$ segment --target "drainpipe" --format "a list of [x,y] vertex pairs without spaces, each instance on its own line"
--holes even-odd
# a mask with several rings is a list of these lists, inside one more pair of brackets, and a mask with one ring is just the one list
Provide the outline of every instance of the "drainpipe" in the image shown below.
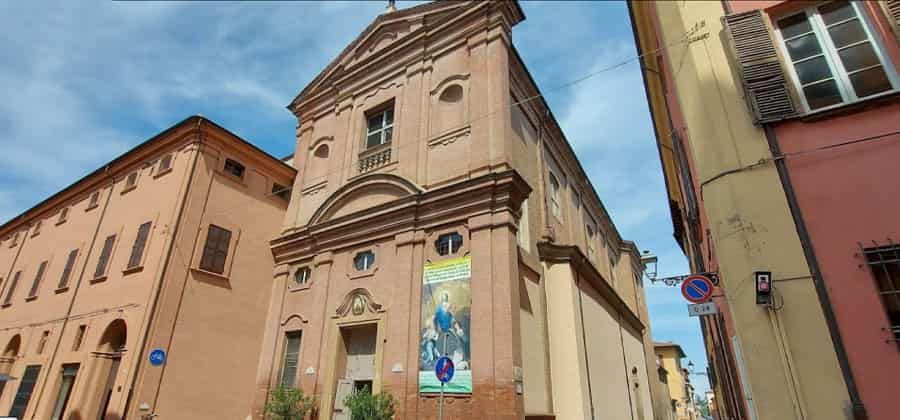
[[[114,179],[110,174],[110,165],[104,166],[104,173],[110,184],[110,193],[108,194],[100,213],[89,247],[85,253],[83,263],[63,320],[62,326],[60,327],[59,336],[49,359],[48,366],[52,369],[59,351],[63,336],[67,326],[84,277],[88,262],[94,249],[108,206],[112,196],[115,183]],[[42,381],[33,406],[38,407],[43,396],[46,385],[49,381],[49,376],[54,372],[48,369],[46,378]],[[31,418],[33,419],[37,413],[36,409]],[[22,245],[24,248],[24,239]]]
[[[196,142],[197,146],[183,197],[175,220],[164,261],[160,273],[160,278],[156,288],[152,304],[148,313],[148,323],[142,338],[140,347],[137,353],[137,361],[133,371],[131,383],[128,389],[129,399],[136,396],[131,393],[134,389],[144,361],[143,355],[146,350],[155,314],[168,267],[175,249],[176,243],[187,203],[200,155],[202,151],[202,135],[201,126],[203,119],[198,117],[196,129],[198,138]],[[150,414],[143,415],[139,418],[152,418],[157,415],[151,413],[156,409],[156,397],[158,397],[158,384]],[[129,400],[125,405],[132,407]],[[161,373],[159,381],[163,379]],[[128,416],[127,411],[124,416]]]
[[[784,159],[776,159],[774,162],[791,211],[792,216],[803,250],[806,259],[810,269],[817,296],[831,337],[842,375],[846,384],[851,403],[852,418],[856,420],[864,420],[868,419],[867,413],[858,391],[850,366],[849,360],[830,300],[808,231],[797,200]],[[774,129],[771,125],[764,125],[765,134],[772,156],[781,156],[781,152]]]

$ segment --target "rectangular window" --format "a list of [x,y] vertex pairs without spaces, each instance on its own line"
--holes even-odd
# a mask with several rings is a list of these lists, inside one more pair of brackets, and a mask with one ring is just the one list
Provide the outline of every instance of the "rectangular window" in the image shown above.
[[146,243],[150,230],[151,222],[145,222],[139,227],[128,263],[127,268],[134,268],[140,266]]
[[875,278],[876,285],[886,314],[893,340],[900,347],[900,245],[892,245],[865,249],[864,254]]
[[138,174],[137,172],[133,172],[127,176],[125,183],[124,190],[129,190],[135,187],[136,187],[137,178]]
[[11,304],[14,293],[22,271],[17,271],[14,276],[10,283],[8,284],[7,289],[6,295],[3,302],[4,305],[8,305]]
[[561,216],[559,197],[560,184],[558,180],[555,175],[551,172],[548,173],[550,192],[549,190],[550,208],[551,212],[555,217],[560,218]]
[[12,236],[12,240],[9,247],[12,248],[18,245],[19,233],[17,232]]
[[237,161],[230,159],[226,159],[224,166],[224,171],[229,174],[241,179],[244,177],[245,167]]
[[96,279],[103,277],[105,274],[109,259],[112,253],[116,238],[116,234],[114,234],[107,237],[105,241],[95,270],[94,277]]
[[516,234],[518,246],[528,253],[530,249],[529,245],[530,237],[529,232],[530,224],[529,226],[528,204],[528,200],[522,201],[521,210],[521,215],[519,220],[517,234]]
[[387,108],[377,112],[367,115],[366,148],[367,149],[390,143],[392,139],[394,113],[393,104]]
[[46,268],[48,261],[42,261],[39,266],[37,272],[30,290],[29,291],[28,297],[34,297],[36,296]]
[[46,346],[47,342],[48,341],[50,332],[48,331],[44,331],[38,343],[37,351],[36,351],[38,355],[43,354],[43,352]]
[[159,164],[157,170],[157,174],[163,173],[171,169],[173,154],[169,153],[160,158]]
[[78,327],[73,342],[72,351],[79,351],[83,341],[86,331],[87,325],[83,324]]
[[68,284],[78,253],[78,249],[74,249],[69,252],[61,277],[59,281],[58,288],[61,289],[68,286]]
[[277,183],[273,183],[272,190],[272,195],[276,196],[286,201],[290,201],[290,187],[283,186]]
[[94,207],[98,206],[100,193],[101,192],[97,191],[93,193],[92,193],[89,200],[88,209],[94,208]]
[[37,220],[34,225],[32,233],[32,236],[35,236],[39,234],[41,229],[42,224],[42,220]]
[[51,418],[53,420],[60,420],[64,418],[65,411],[69,400],[79,367],[79,364],[63,364],[61,371],[61,377],[60,384]]
[[593,262],[595,258],[595,248],[594,244],[596,240],[595,235],[595,230],[591,224],[586,224],[586,247],[589,260]]
[[200,269],[219,274],[224,273],[230,243],[231,235],[230,231],[214,225],[210,225],[200,264]]
[[791,74],[807,110],[814,110],[842,103],[851,102],[895,89],[897,84],[893,69],[886,66],[885,56],[873,37],[872,30],[866,21],[859,2],[833,1],[806,9],[798,13],[779,19],[776,25],[784,54],[790,63]]
[[26,367],[18,389],[16,393],[9,413],[9,417],[22,418],[27,408],[36,382],[41,368],[41,365],[32,365]]
[[302,333],[299,331],[286,332],[285,340],[283,360],[281,372],[280,385],[285,388],[290,388],[294,387],[299,361],[299,355]]
[[67,220],[69,209],[70,208],[66,207],[62,209],[61,209],[57,223],[58,224],[64,223]]

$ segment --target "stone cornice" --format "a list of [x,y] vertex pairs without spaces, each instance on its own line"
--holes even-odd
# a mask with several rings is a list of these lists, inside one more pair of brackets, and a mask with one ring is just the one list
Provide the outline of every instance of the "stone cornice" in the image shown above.
[[[476,216],[507,212],[517,214],[522,202],[532,190],[517,172],[509,170],[491,173],[431,190],[414,193],[383,204],[287,232],[270,243],[276,263],[286,262],[380,238],[389,238],[405,232],[438,226],[452,220],[464,221]],[[491,217],[498,224],[515,224],[514,217]]]
[[537,246],[540,259],[547,262],[556,263],[569,263],[577,273],[586,279],[591,285],[622,317],[627,323],[639,333],[643,333],[645,327],[638,316],[632,311],[616,291],[594,267],[587,258],[576,246],[568,245],[558,245],[546,242],[539,242]]

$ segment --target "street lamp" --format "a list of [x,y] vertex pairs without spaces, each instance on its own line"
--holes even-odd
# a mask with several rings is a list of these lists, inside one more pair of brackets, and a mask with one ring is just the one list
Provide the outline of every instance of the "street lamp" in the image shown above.
[[645,275],[652,281],[656,280],[657,274],[657,266],[658,258],[648,250],[644,250],[641,256],[641,262],[645,270]]

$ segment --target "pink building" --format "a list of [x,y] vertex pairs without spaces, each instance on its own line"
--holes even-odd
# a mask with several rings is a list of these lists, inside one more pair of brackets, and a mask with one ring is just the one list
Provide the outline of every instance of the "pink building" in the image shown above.
[[900,67],[900,47],[896,22],[900,9],[900,1],[803,3],[777,1],[757,2],[731,2],[733,14],[762,12],[770,19],[788,84],[795,92],[792,97],[793,111],[766,125],[767,138],[775,156],[783,156],[778,166],[813,273],[825,284],[821,295],[832,307],[838,345],[842,347],[852,378],[848,386],[872,419],[896,418],[896,391],[900,386],[900,364],[898,358],[900,331],[900,245],[896,241],[900,238],[898,166],[900,159],[900,79],[896,70]]

